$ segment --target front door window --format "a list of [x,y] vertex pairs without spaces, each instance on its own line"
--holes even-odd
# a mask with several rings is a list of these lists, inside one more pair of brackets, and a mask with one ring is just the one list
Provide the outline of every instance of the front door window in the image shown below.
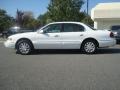
[[61,25],[59,24],[52,24],[54,25],[50,25],[44,28],[43,31],[46,33],[59,33],[61,30]]

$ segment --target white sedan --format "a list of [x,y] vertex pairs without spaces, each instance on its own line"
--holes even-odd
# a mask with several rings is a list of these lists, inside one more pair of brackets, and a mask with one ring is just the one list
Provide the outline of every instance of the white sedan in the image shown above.
[[88,54],[92,54],[95,53],[98,48],[104,47],[108,47],[116,45],[116,41],[113,33],[107,30],[103,31],[104,30],[96,30],[92,28],[91,27],[79,22],[53,22],[55,23],[51,23],[43,27],[35,32],[24,33],[20,34],[13,35],[7,38],[9,39],[4,43],[5,47],[11,48],[15,48],[19,53],[24,55],[29,54],[35,49],[80,49],[86,53]]

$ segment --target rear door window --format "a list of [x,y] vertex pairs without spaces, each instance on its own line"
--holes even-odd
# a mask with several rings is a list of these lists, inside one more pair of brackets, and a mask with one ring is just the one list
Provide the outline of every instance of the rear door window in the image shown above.
[[84,31],[84,27],[82,25],[74,24],[63,24],[63,32],[80,32]]

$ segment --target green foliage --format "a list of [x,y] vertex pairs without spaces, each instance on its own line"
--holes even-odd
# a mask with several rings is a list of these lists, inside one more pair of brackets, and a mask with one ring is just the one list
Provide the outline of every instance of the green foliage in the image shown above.
[[16,20],[14,20],[15,19],[7,15],[6,11],[1,9],[0,10],[0,32],[2,32],[2,31],[7,29],[12,26],[15,22],[16,21],[16,24],[22,28],[29,29],[37,29],[39,27],[51,22],[62,21],[75,21],[82,22],[86,24],[88,24],[92,26],[93,26],[93,22],[89,15],[88,15],[84,12],[80,12],[81,8],[84,3],[84,1],[82,0],[50,0],[50,4],[48,6],[48,10],[45,14],[41,15],[40,15],[36,20],[33,16],[32,12],[25,12],[17,10]]
[[94,22],[89,15],[85,14],[83,15],[87,15],[85,17],[81,22],[82,22],[88,25],[93,26],[94,26]]
[[84,1],[82,0],[51,0],[49,5],[48,7],[48,11],[44,14],[39,16],[38,19],[38,21],[42,24],[40,25],[44,25],[50,22],[61,21],[75,21],[82,22],[89,25],[93,26],[93,22],[94,23],[90,16],[85,13],[87,12],[80,12],[80,10],[82,6],[84,3]]
[[24,19],[23,24],[23,28],[31,29],[35,29],[34,30],[38,28],[40,24],[39,23],[36,19],[32,18],[27,18],[29,19]]
[[0,9],[0,32],[1,32],[7,29],[13,25],[14,21],[15,20],[11,17],[7,15],[5,10]]
[[84,3],[83,0],[51,0],[49,5],[48,8],[48,14],[49,18],[53,20],[54,21],[81,21],[82,19],[80,15],[81,15],[80,11],[81,7],[83,4]]
[[27,29],[36,29],[40,26],[40,22],[34,18],[31,12],[26,12],[18,11],[17,9],[17,16],[16,20],[18,25],[22,28]]
[[37,19],[41,25],[42,26],[43,26],[48,23],[52,22],[52,19],[49,18],[48,12],[44,13],[46,14],[40,15],[39,15]]
[[41,25],[42,26],[46,24],[48,19],[48,13],[46,13],[42,15],[37,16],[39,17],[37,18]]

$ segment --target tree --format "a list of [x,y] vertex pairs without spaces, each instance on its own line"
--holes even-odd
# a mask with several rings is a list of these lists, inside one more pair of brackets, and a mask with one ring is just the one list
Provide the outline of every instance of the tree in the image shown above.
[[37,18],[41,25],[42,26],[46,24],[47,23],[48,15],[46,12],[45,14],[37,16],[39,17]]
[[16,24],[21,27],[22,27],[23,21],[23,14],[25,14],[21,11],[17,10],[16,15]]
[[48,14],[49,18],[53,20],[54,21],[80,21],[83,19],[81,18],[80,17],[80,10],[84,2],[82,1],[84,0],[51,0],[49,5],[48,8]]
[[91,18],[90,16],[85,13],[84,12],[85,18],[82,18],[84,19],[80,22],[82,22],[93,27],[94,26],[94,22]]
[[46,14],[39,15],[37,19],[41,25],[42,26],[48,23],[52,22],[52,21],[49,17],[48,12],[44,13]]
[[27,19],[23,19],[25,20],[23,24],[23,28],[30,29],[34,29],[34,30],[38,28],[39,28],[40,24],[41,23],[37,22],[39,21],[33,18],[29,18]]
[[33,13],[29,11],[23,11],[25,12],[17,10],[16,21],[18,26],[22,27],[20,28],[29,29],[37,29],[39,27],[40,23],[37,21],[39,20],[37,20],[33,17]]
[[14,24],[14,18],[9,16],[10,15],[7,15],[6,11],[1,9],[0,10],[0,32],[2,32],[10,27]]

